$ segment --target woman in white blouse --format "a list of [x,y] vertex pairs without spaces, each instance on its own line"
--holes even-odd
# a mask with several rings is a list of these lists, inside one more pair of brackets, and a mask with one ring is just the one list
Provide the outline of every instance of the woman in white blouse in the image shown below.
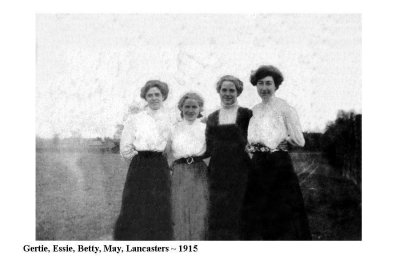
[[304,146],[305,143],[297,113],[286,101],[274,95],[283,81],[283,75],[275,66],[268,66],[261,66],[251,74],[250,80],[252,84],[257,87],[257,91],[262,101],[253,108],[253,116],[250,121],[248,129],[248,150],[252,155],[252,169],[246,194],[244,214],[245,228],[245,239],[266,240],[307,240],[311,239],[303,198],[288,150],[288,143],[294,146]]
[[205,131],[206,125],[199,120],[201,111],[203,110],[204,102],[203,98],[196,93],[190,92],[184,95],[179,101],[178,106],[183,120],[175,125],[172,131],[171,138],[171,151],[172,155],[175,160],[172,166],[172,205],[174,240],[204,240],[206,235],[207,219],[208,190],[207,185],[207,166],[203,160],[206,149]]
[[123,158],[130,162],[126,180],[123,192],[121,210],[114,229],[114,240],[172,240],[172,224],[170,198],[170,174],[167,160],[163,153],[170,135],[172,124],[170,117],[163,107],[163,102],[167,98],[169,90],[166,83],[156,80],[149,80],[141,90],[141,97],[147,101],[147,107],[142,111],[131,116],[125,123],[120,142],[120,152]]

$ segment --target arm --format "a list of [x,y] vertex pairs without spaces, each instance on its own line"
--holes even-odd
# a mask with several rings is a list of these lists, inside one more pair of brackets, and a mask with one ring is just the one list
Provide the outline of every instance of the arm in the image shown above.
[[173,140],[172,142],[173,134],[173,129],[169,135],[165,149],[163,152],[164,155],[167,159],[170,170],[172,170],[173,163],[176,159],[173,155],[172,146]]
[[172,114],[169,114],[169,125],[165,130],[164,128],[164,133],[167,141],[166,146],[163,152],[164,156],[166,156],[169,161],[169,162],[175,160],[175,159],[173,156],[172,150],[172,146],[174,135],[175,129],[177,126],[177,125],[179,122],[178,118],[171,113]]
[[293,107],[289,106],[285,109],[284,115],[285,125],[287,129],[288,135],[287,140],[291,145],[303,147],[305,144],[304,136],[303,135],[301,125],[296,111]]
[[213,142],[214,138],[213,138],[211,121],[212,121],[209,117],[206,122],[205,136],[206,138],[206,151],[203,155],[203,158],[207,158],[211,156],[211,152],[213,148]]
[[138,153],[135,149],[133,143],[134,139],[135,127],[134,122],[132,118],[128,118],[124,126],[124,128],[121,135],[120,148],[120,153],[123,158],[128,161],[129,161]]
[[245,150],[246,152],[249,156],[251,159],[253,156],[253,155],[249,149],[250,148],[250,144],[248,140],[248,130],[250,121],[253,115],[253,111],[248,109],[247,116],[245,127],[245,133],[246,143]]

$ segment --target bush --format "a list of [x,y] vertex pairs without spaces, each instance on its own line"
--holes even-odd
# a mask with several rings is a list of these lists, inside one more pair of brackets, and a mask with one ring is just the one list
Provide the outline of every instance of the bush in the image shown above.
[[320,152],[321,150],[321,145],[322,133],[312,132],[306,132],[304,133],[305,145],[303,149],[306,151],[313,152]]
[[361,118],[362,120],[361,114],[356,114],[352,112],[339,111],[338,115],[335,121],[328,124],[325,132],[322,137],[321,143],[323,154],[326,157],[330,164],[340,171],[342,176],[351,180],[361,189]]

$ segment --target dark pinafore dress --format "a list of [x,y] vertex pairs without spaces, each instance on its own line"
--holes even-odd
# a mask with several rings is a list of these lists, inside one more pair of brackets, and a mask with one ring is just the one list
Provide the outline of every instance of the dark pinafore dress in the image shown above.
[[252,111],[246,108],[239,107],[235,124],[219,125],[219,110],[209,115],[207,122],[206,134],[207,150],[210,155],[209,170],[209,215],[208,240],[239,240],[241,237],[241,218],[243,202],[249,173],[250,161],[248,154],[244,151],[247,143],[247,130]]

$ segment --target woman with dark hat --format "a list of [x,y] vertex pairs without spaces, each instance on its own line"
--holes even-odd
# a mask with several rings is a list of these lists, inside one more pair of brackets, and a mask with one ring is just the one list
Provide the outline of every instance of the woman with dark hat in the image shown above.
[[123,192],[121,211],[114,228],[114,240],[172,240],[172,228],[170,195],[170,174],[167,160],[163,153],[170,135],[171,127],[171,116],[163,109],[163,102],[167,98],[169,90],[167,84],[158,80],[149,80],[141,90],[141,97],[147,101],[147,107],[142,111],[131,116],[124,125],[120,145],[120,152],[123,158],[127,159],[130,163]]
[[240,240],[241,218],[243,201],[249,170],[250,160],[245,150],[247,142],[247,128],[252,114],[251,110],[239,106],[237,102],[237,97],[243,92],[243,83],[237,78],[231,75],[227,75],[220,78],[216,87],[218,93],[221,100],[221,108],[208,116],[206,128],[206,136],[207,150],[210,156],[209,169],[209,220],[208,240]]
[[261,66],[251,74],[250,81],[252,85],[256,87],[262,101],[253,108],[253,116],[250,121],[248,129],[248,150],[252,155],[252,169],[246,194],[245,201],[243,234],[245,239],[256,240],[307,240],[311,239],[307,217],[304,206],[304,202],[298,181],[287,147],[287,143],[296,146],[304,146],[304,140],[300,123],[295,109],[284,100],[275,96],[276,92],[284,79],[281,71],[272,65]]

